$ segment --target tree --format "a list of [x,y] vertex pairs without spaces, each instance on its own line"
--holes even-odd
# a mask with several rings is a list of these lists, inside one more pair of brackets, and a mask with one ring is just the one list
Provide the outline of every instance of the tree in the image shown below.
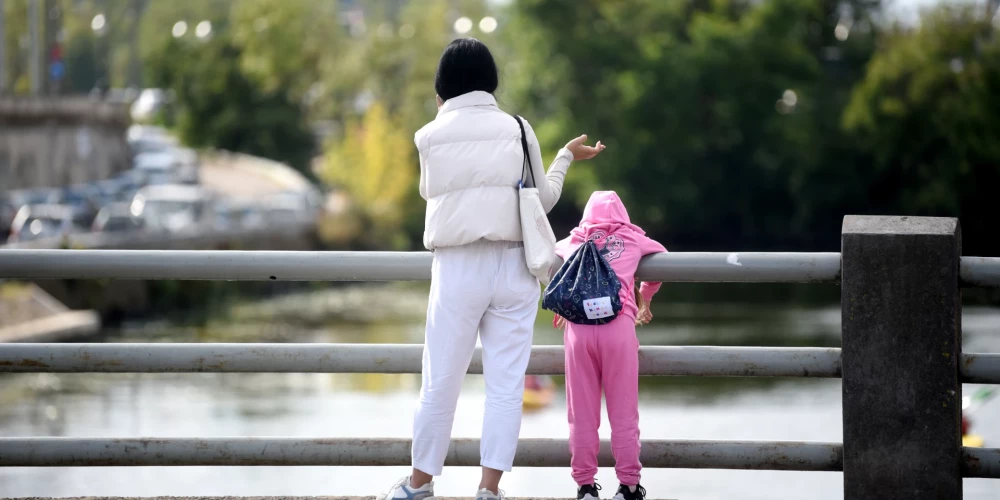
[[810,122],[810,85],[822,75],[818,56],[810,49],[808,24],[824,15],[817,2],[805,0],[778,0],[763,2],[556,1],[527,0],[519,3],[519,15],[542,34],[531,39],[533,51],[540,53],[520,77],[543,82],[547,87],[526,92],[530,103],[542,110],[553,110],[562,122],[558,133],[545,132],[545,136],[565,138],[583,131],[609,144],[594,168],[601,187],[619,189],[626,200],[636,207],[635,218],[658,236],[700,248],[771,248],[788,243],[788,225],[795,208],[789,185],[792,171],[810,160],[814,127]]
[[0,88],[4,87],[9,91],[13,91],[27,93],[30,89],[28,56],[29,52],[27,45],[22,45],[22,40],[27,40],[28,28],[26,20],[28,11],[27,0],[7,0],[0,3],[0,8],[4,9],[5,22],[2,48],[5,52],[6,67],[4,73],[5,82],[0,82]]
[[415,159],[412,137],[409,131],[401,127],[389,115],[384,104],[376,102],[367,111],[362,121],[348,126],[344,139],[327,150],[320,172],[320,177],[326,183],[343,189],[350,195],[356,215],[361,222],[359,230],[362,234],[349,234],[344,236],[349,239],[359,238],[371,247],[378,248],[389,246],[397,249],[408,248],[412,244],[401,231],[407,210],[414,195],[417,176],[413,167]]
[[960,217],[965,230],[964,247],[971,254],[996,254],[1000,249],[1000,239],[995,234],[996,220],[995,191],[1000,182],[1000,103],[1000,44],[995,37],[983,36],[991,32],[988,19],[968,6],[946,6],[922,15],[919,29],[898,29],[887,38],[884,49],[872,59],[863,82],[855,89],[849,106],[843,115],[844,125],[853,135],[858,147],[870,155],[871,167],[852,181],[866,186],[871,212]]
[[241,48],[241,68],[245,74],[257,80],[265,91],[272,92],[286,88],[293,100],[302,100],[317,81],[325,67],[340,60],[345,43],[340,25],[336,22],[337,12],[336,3],[323,0],[244,0],[233,4],[231,17],[233,42]]
[[243,73],[240,64],[241,51],[224,35],[202,42],[168,38],[159,51],[147,59],[150,80],[156,85],[176,91],[177,132],[184,143],[196,147],[211,147],[265,157],[286,163],[311,177],[309,166],[314,152],[313,135],[306,125],[303,112],[299,104],[291,101],[285,88],[268,91]]

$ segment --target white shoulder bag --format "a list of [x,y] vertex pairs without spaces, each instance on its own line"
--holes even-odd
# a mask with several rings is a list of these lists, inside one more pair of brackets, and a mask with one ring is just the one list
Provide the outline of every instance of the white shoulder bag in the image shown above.
[[519,186],[519,209],[526,264],[529,270],[544,286],[550,282],[550,269],[558,263],[558,258],[555,252],[556,239],[540,200],[531,162],[524,126],[520,116],[514,115],[521,129],[521,142],[524,155],[523,168],[527,170],[530,175],[531,185],[527,185],[528,176],[522,174],[521,182]]

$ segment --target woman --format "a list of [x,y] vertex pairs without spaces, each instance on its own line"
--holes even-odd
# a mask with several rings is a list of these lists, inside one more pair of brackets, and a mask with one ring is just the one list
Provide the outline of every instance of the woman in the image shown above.
[[[524,160],[519,124],[512,116],[500,110],[493,95],[498,86],[498,70],[489,49],[476,39],[457,39],[447,46],[440,60],[435,80],[438,108],[437,118],[415,134],[421,168],[419,192],[427,202],[424,243],[434,254],[423,358],[422,385],[413,428],[412,475],[398,481],[381,499],[422,500],[433,495],[433,477],[441,474],[447,452],[460,388],[476,345],[477,332],[483,347],[486,400],[481,447],[482,478],[476,498],[480,500],[500,499],[499,482],[503,471],[511,470],[520,430],[524,377],[529,357],[540,286],[526,268],[518,210],[518,183],[522,180]],[[561,150],[545,175],[536,135],[526,121],[524,125],[535,178],[546,180],[537,186],[543,207],[549,212],[558,200],[570,161],[593,158],[604,148],[599,141],[595,147],[585,146],[586,135],[573,139]]]

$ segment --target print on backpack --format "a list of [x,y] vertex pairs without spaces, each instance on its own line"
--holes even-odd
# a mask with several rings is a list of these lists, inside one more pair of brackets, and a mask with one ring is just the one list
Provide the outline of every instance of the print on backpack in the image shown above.
[[619,258],[625,249],[625,242],[615,234],[609,235],[604,230],[597,230],[592,233],[588,240],[596,242],[600,240],[604,240],[604,247],[600,250],[600,254],[609,263]]
[[[586,325],[599,325],[608,323],[616,318],[622,308],[620,296],[621,283],[601,251],[599,251],[594,241],[597,238],[591,238],[577,249],[560,268],[545,290],[542,303],[543,309],[550,310],[572,323]],[[620,247],[614,256],[621,255]],[[605,251],[609,250],[605,244]]]

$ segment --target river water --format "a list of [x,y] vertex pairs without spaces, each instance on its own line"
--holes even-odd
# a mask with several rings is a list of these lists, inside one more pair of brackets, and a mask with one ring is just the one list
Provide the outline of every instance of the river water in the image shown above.
[[[255,374],[120,374],[66,375],[39,374],[0,377],[0,436],[167,437],[289,436],[300,437],[409,437],[412,411],[419,386],[418,375]],[[641,431],[645,439],[775,440],[842,441],[840,380],[685,378],[646,378],[642,379],[640,399]],[[103,334],[101,340],[120,342],[421,342],[423,291],[412,287],[361,287],[321,291],[236,307],[206,325],[192,326],[166,321],[131,324]],[[409,471],[401,467],[173,467],[99,468],[0,468],[0,496],[199,495],[368,495],[377,493]],[[765,345],[838,346],[840,325],[838,305],[757,302],[703,303],[675,294],[657,305],[655,322],[639,331],[644,345]],[[842,499],[841,473],[803,472],[645,469],[642,481],[652,498],[707,499]],[[504,478],[503,487],[510,496],[572,497],[575,488],[567,469],[518,468]],[[1000,352],[1000,309],[967,307],[963,315],[965,352]],[[481,376],[469,376],[460,399],[453,436],[479,437],[485,395]],[[521,437],[568,437],[562,390],[551,407],[524,416]],[[448,468],[436,484],[438,496],[472,496],[479,477],[476,468]],[[1000,445],[1000,398],[995,398],[973,412],[973,430],[994,447]],[[965,499],[1000,498],[999,480],[965,479]],[[546,324],[547,314],[541,313],[535,344],[559,344],[561,336]],[[613,469],[601,469],[598,478],[610,498],[617,485]],[[605,416],[601,437],[611,436]],[[971,394],[979,386],[967,385],[964,393]]]

